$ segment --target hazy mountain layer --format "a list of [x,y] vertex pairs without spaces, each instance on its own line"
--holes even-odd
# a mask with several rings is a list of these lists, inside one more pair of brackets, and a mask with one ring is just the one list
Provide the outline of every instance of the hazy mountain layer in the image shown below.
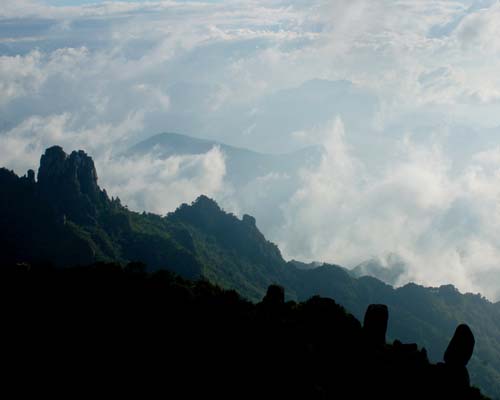
[[163,133],[151,137],[130,148],[126,153],[129,156],[145,155],[150,154],[159,158],[165,158],[177,155],[188,155],[203,154],[209,151],[215,146],[219,147],[225,156],[227,175],[229,182],[238,187],[246,184],[254,179],[274,173],[296,175],[301,168],[311,167],[318,164],[323,153],[322,146],[312,146],[292,153],[282,154],[265,154],[252,151],[247,149],[230,146],[219,142],[173,133]]
[[374,277],[392,286],[396,286],[404,275],[407,270],[407,267],[403,259],[394,254],[390,254],[386,257],[382,258],[373,258],[360,264],[351,270],[351,274],[355,277],[370,276]]

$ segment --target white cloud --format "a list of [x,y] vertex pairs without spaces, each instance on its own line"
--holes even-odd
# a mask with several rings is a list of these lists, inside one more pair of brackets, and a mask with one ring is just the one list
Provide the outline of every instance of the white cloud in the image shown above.
[[152,212],[162,214],[175,210],[182,203],[190,203],[198,196],[204,194],[211,197],[218,197],[224,190],[224,177],[226,172],[224,156],[219,147],[215,147],[205,154],[197,155],[174,156],[161,160],[150,156],[134,158],[126,158],[122,157],[101,159],[96,162],[98,170],[105,171],[100,182],[106,189],[110,196],[119,196],[122,202],[135,210]]
[[46,117],[36,116],[28,118],[12,129],[0,135],[0,158],[4,165],[22,174],[29,168],[36,169],[40,157],[46,148],[55,145],[60,145],[70,151],[76,148],[84,149],[97,158],[101,157],[107,154],[113,154],[113,147],[118,146],[121,140],[126,140],[127,135],[142,129],[142,121],[143,115],[139,113],[130,113],[119,125],[99,124],[84,128],[78,126],[78,120],[69,113],[57,115],[51,115]]
[[16,56],[12,57],[4,56],[0,56],[0,91],[2,95],[0,98],[0,106],[12,101],[13,99],[34,94],[41,85],[45,79],[39,67],[40,60],[42,56],[39,51],[34,51],[26,56]]
[[[95,157],[103,186],[135,209],[164,212],[203,193],[215,196],[231,209],[243,213],[252,210],[266,218],[260,223],[290,256],[350,264],[385,253],[397,252],[412,265],[406,278],[429,284],[453,282],[463,289],[478,290],[498,299],[493,271],[499,271],[500,252],[498,247],[500,158],[498,149],[500,82],[499,2],[495,1],[456,0],[252,1],[188,2],[180,1],[112,2],[83,6],[57,7],[30,0],[5,1],[0,10],[0,161],[20,173],[35,167],[44,148],[59,143],[68,151],[81,147]],[[162,131],[176,131],[280,153],[321,140],[328,150],[318,169],[306,171],[294,192],[290,176],[270,174],[251,182],[238,194],[226,185],[224,156],[216,149],[202,156],[176,157],[161,161],[152,158],[121,160],[121,150],[143,138]],[[262,193],[269,193],[271,187],[280,187],[271,195],[273,203],[259,206]],[[286,220],[273,219],[270,210],[281,208]],[[289,199],[282,200],[284,190],[296,193]]]
[[56,144],[61,145],[68,153],[75,149],[85,149],[94,159],[100,177],[99,184],[106,189],[110,196],[117,196],[133,210],[153,212],[163,214],[176,209],[182,202],[190,202],[202,194],[214,197],[223,196],[226,189],[224,182],[226,171],[224,155],[217,146],[203,155],[183,156],[172,156],[162,161],[150,155],[143,157],[124,157],[112,148],[128,133],[142,128],[142,115],[132,115],[118,126],[106,125],[94,126],[87,130],[73,130],[71,116],[66,114],[47,117],[32,117],[10,131],[0,136],[0,158],[4,164],[22,174],[29,168],[36,169],[41,155],[46,148]]
[[491,271],[497,270],[500,257],[500,243],[497,238],[500,231],[500,159],[497,154],[478,155],[477,160],[494,162],[496,167],[488,172],[476,160],[468,166],[465,173],[457,176],[451,173],[450,164],[437,145],[430,148],[417,145],[408,140],[403,140],[400,145],[401,155],[380,174],[370,173],[359,160],[354,157],[345,143],[345,133],[341,122],[338,118],[328,129],[330,134],[326,147],[327,151],[318,169],[304,171],[301,187],[284,207],[288,221],[276,236],[286,255],[297,259],[306,255],[309,260],[321,260],[352,266],[377,255],[395,253],[401,256],[410,266],[401,283],[412,281],[433,285],[449,282],[466,291],[480,292],[494,299],[499,297],[498,280],[491,280]]

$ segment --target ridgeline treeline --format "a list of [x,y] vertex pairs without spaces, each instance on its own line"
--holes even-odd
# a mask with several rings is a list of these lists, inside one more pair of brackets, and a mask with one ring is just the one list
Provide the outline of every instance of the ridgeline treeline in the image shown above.
[[205,281],[187,281],[165,270],[147,274],[142,264],[130,264],[123,268],[119,264],[103,264],[63,269],[19,264],[0,268],[0,284],[3,304],[4,348],[2,359],[6,382],[17,379],[25,383],[18,388],[19,395],[32,384],[39,388],[40,396],[48,386],[53,395],[60,391],[69,397],[90,393],[137,393],[178,398],[295,398],[318,399],[350,398],[421,399],[483,399],[478,389],[470,387],[466,366],[474,346],[474,339],[467,326],[460,326],[447,349],[444,363],[430,364],[425,350],[415,344],[385,343],[388,314],[386,306],[373,305],[368,308],[363,325],[333,300],[316,296],[304,302],[285,301],[283,288],[275,285],[270,287],[263,300],[255,304],[241,298],[235,291],[222,289]]

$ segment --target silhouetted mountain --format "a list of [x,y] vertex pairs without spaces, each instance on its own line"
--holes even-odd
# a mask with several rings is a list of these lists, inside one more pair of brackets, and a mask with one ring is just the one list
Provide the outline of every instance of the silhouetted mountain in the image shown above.
[[201,265],[184,245],[178,243],[184,240],[183,230],[170,224],[157,215],[132,213],[122,206],[119,199],[109,199],[105,191],[99,188],[93,160],[82,151],[74,152],[67,156],[60,147],[54,146],[46,151],[41,160],[38,181],[34,181],[34,171],[29,171],[26,177],[19,178],[11,171],[0,168],[0,221],[3,228],[0,235],[3,246],[1,260],[34,263],[51,263],[57,265],[70,265],[87,264],[96,260],[113,260],[117,261],[142,260],[153,268],[163,267],[178,268],[187,276],[199,276]]
[[167,215],[166,220],[186,229],[193,241],[192,249],[203,266],[202,275],[222,287],[235,289],[243,295],[252,300],[259,300],[264,294],[267,286],[275,282],[280,282],[288,279],[288,272],[287,265],[276,245],[268,241],[257,228],[253,217],[246,215],[241,220],[231,214],[225,213],[213,200],[201,195],[192,205],[183,204],[174,212]]
[[476,350],[470,364],[471,380],[493,396],[500,397],[500,307],[477,295],[460,293],[452,286],[427,288],[412,284],[396,289],[372,277],[355,278],[344,268],[327,264],[311,269],[305,269],[294,261],[288,263],[283,259],[277,246],[267,241],[257,228],[254,217],[245,216],[241,219],[225,212],[212,200],[203,195],[190,205],[183,204],[174,212],[164,217],[152,214],[131,212],[117,199],[111,198],[97,185],[97,175],[92,159],[82,152],[64,153],[60,147],[52,147],[43,154],[37,181],[32,170],[22,177],[0,168],[0,249],[0,264],[15,264],[73,266],[99,261],[125,263],[138,260],[148,265],[148,271],[168,269],[188,278],[204,278],[226,289],[235,289],[246,298],[256,302],[262,299],[269,285],[277,283],[285,287],[287,299],[303,301],[316,294],[333,298],[360,319],[368,306],[373,303],[388,305],[391,312],[387,336],[424,345],[431,360],[440,361],[443,350],[457,325],[466,323],[473,328],[476,336]]
[[353,278],[350,272],[338,266],[326,265],[309,271],[302,271],[298,281],[297,293],[299,299],[306,298],[311,292],[335,299],[358,318],[362,318],[363,312],[370,303],[386,303],[391,310],[392,316],[388,331],[389,337],[398,338],[404,341],[416,341],[427,349],[431,361],[438,361],[441,355],[440,351],[458,323],[466,323],[475,328],[477,343],[475,354],[470,363],[471,380],[492,397],[500,398],[500,307],[477,294],[462,294],[450,284],[436,288],[423,287],[412,283],[396,289],[372,277]]
[[11,262],[50,263],[57,265],[69,265],[86,264],[96,260],[125,262],[139,260],[147,264],[150,269],[167,268],[189,278],[204,276],[225,287],[233,287],[249,298],[258,299],[262,297],[268,285],[281,278],[286,265],[277,247],[266,240],[257,228],[252,217],[246,216],[241,220],[222,211],[214,201],[202,196],[190,206],[184,204],[175,212],[163,217],[152,214],[132,212],[122,205],[119,199],[109,199],[105,191],[98,187],[94,163],[84,152],[74,152],[68,156],[58,146],[48,149],[42,157],[39,173],[39,180],[35,181],[33,171],[28,177],[18,178],[13,172],[0,169],[0,220],[4,228],[0,233],[0,238],[5,245],[0,259]]
[[285,302],[284,288],[272,284],[261,302],[255,305],[244,300],[234,291],[225,291],[205,281],[187,281],[165,271],[146,275],[141,264],[130,264],[122,268],[116,264],[98,264],[87,267],[56,269],[3,264],[0,268],[0,294],[3,305],[2,322],[5,327],[2,338],[4,346],[2,354],[4,387],[14,386],[17,394],[24,394],[25,388],[33,384],[39,394],[63,394],[67,396],[98,393],[111,393],[115,396],[138,394],[180,398],[254,399],[263,397],[295,399],[359,399],[372,398],[395,399],[484,399],[479,390],[470,386],[467,364],[474,350],[475,338],[467,324],[458,326],[447,347],[443,347],[444,361],[434,365],[429,363],[425,349],[418,348],[417,344],[386,343],[386,331],[391,312],[385,305],[373,304],[367,308],[363,325],[333,300],[316,296],[302,303]]
[[101,190],[97,183],[97,173],[92,159],[84,151],[72,152],[68,157],[61,147],[55,146],[48,149],[41,158],[38,174],[38,188],[41,198],[48,202],[58,211],[77,223],[92,223],[96,217],[98,210],[109,206],[109,200],[105,191]]

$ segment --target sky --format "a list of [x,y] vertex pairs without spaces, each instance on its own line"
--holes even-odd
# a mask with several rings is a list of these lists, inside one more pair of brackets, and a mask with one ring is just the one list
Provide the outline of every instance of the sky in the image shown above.
[[432,286],[451,283],[463,291],[479,292],[493,300],[500,299],[500,25],[500,3],[496,0],[327,0],[112,1],[0,0],[0,163],[22,175],[29,168],[36,168],[44,148],[57,143],[67,150],[84,149],[96,160],[101,185],[135,209],[165,213],[204,192],[238,215],[269,205],[263,199],[268,188],[289,176],[263,176],[248,186],[244,203],[227,183],[224,153],[217,146],[205,154],[157,159],[152,155],[128,160],[120,156],[128,147],[156,133],[168,131],[188,134],[268,153],[285,153],[320,143],[326,151],[316,167],[304,169],[296,179],[293,195],[272,205],[283,218],[273,226],[257,221],[268,237],[279,245],[286,258],[325,261],[351,267],[376,256],[383,262],[396,253],[408,266],[399,284],[411,281]]

